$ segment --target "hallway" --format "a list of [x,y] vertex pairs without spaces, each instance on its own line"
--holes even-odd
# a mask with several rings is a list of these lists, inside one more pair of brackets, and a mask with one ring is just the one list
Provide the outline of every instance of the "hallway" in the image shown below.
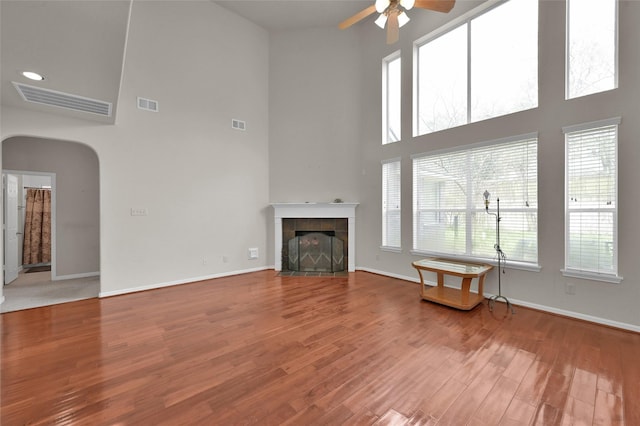
[[5,300],[0,306],[0,313],[15,311],[85,299],[98,297],[100,286],[100,276],[56,281],[51,281],[51,272],[40,272],[26,273],[22,271],[17,279],[3,288],[3,293]]

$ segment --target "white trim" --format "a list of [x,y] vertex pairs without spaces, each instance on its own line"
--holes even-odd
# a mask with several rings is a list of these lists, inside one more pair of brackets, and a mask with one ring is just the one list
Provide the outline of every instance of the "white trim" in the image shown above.
[[86,273],[80,273],[76,274],[62,275],[56,276],[51,278],[52,281],[67,280],[92,277],[99,276],[100,276],[100,272],[90,272]]
[[510,143],[515,142],[523,142],[529,140],[538,139],[538,132],[532,132],[523,134],[505,137],[497,139],[478,142],[464,145],[424,152],[410,155],[410,159],[415,159],[433,155],[439,155],[448,153],[465,151],[490,146]]
[[463,24],[467,24],[471,20],[488,11],[488,10],[508,1],[509,0],[488,0],[477,7],[455,18],[433,31],[414,41],[413,46],[415,52],[418,49],[423,45]]
[[617,125],[621,125],[621,117],[612,117],[612,118],[594,121],[590,122],[567,126],[562,127],[562,131],[566,134],[580,131],[594,129],[602,127]]
[[[439,257],[463,261],[489,264],[497,267],[498,263],[496,259],[467,256],[444,253],[431,252],[416,250],[411,250],[410,253],[415,256],[425,257]],[[508,269],[520,270],[532,272],[539,272],[542,270],[542,266],[538,264],[522,262],[523,261],[511,261],[509,260],[505,262],[501,262],[501,267]]]
[[[616,321],[575,312],[533,303],[527,302],[517,299],[509,298],[512,304],[562,316],[569,318],[577,319],[597,324],[624,330],[640,333],[640,326]],[[408,277],[403,275],[395,274],[364,267],[358,267],[357,270],[363,271],[420,284],[419,278]],[[496,296],[490,293],[483,292],[486,299]],[[427,281],[426,284],[433,285]]]
[[561,269],[562,275],[568,277],[588,280],[604,282],[619,284],[624,278],[621,276],[610,274],[600,274],[592,272],[575,270],[569,269]]
[[397,253],[402,253],[402,249],[401,247],[387,246],[381,246],[379,247],[381,251]]
[[[388,140],[389,120],[389,73],[388,69],[390,63],[400,59],[400,73],[402,76],[402,59],[401,50],[398,50],[382,59],[382,126],[381,130],[382,134],[382,146],[401,141],[402,137],[402,129],[400,129],[399,141],[392,141]],[[402,83],[400,89],[402,92]]]
[[381,160],[381,163],[382,165],[391,163],[400,161],[401,163],[402,157],[396,157],[394,158]]
[[46,176],[50,178],[51,182],[51,263],[51,279],[55,281],[57,270],[57,213],[56,215],[57,207],[57,193],[56,172],[43,172],[22,170],[2,169],[2,173],[16,174],[19,175],[42,176]]
[[275,270],[279,272],[282,268],[282,260],[278,257],[282,250],[282,218],[344,218],[348,219],[348,271],[351,272],[355,271],[355,253],[356,249],[355,222],[355,210],[359,203],[346,202],[340,203],[270,203],[274,210],[274,236]]
[[[640,333],[640,326],[620,322],[571,311],[536,304],[514,299],[509,299],[513,304],[563,316],[565,317],[577,319],[597,324],[611,327],[635,332]],[[491,297],[491,295],[485,294],[486,296]]]
[[226,272],[221,273],[178,280],[167,282],[150,284],[142,286],[110,291],[101,291],[98,295],[99,298],[109,297],[156,289],[183,284],[188,284],[208,280],[260,271],[274,268],[271,266],[264,266],[262,267]]

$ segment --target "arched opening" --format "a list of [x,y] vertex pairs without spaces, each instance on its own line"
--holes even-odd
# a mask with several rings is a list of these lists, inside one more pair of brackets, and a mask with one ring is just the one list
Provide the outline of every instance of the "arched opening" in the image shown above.
[[[7,190],[3,191],[4,220],[5,228],[3,232],[5,276],[12,279],[9,262],[13,262],[12,255],[17,253],[19,277],[9,283],[4,282],[3,291],[4,301],[0,307],[0,312],[5,312],[99,296],[100,285],[99,160],[94,150],[88,146],[77,142],[25,136],[15,136],[2,141],[2,167],[4,180],[10,179],[15,187],[17,182],[17,210],[18,223],[15,243],[9,238],[12,234],[7,220],[11,221],[12,202],[6,202]],[[37,265],[26,264],[22,261],[33,262],[29,256],[24,256],[23,243],[25,228],[21,218],[25,217],[25,194],[34,188],[51,186],[51,258],[36,259]],[[50,272],[46,270],[47,262],[50,266]],[[49,178],[50,185],[45,181]]]

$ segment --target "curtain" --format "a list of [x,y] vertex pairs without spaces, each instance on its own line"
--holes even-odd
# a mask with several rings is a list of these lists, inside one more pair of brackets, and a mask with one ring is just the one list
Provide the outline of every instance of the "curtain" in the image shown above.
[[35,189],[31,188],[27,189],[23,253],[23,264],[29,264],[50,263],[51,259],[51,190],[47,189]]

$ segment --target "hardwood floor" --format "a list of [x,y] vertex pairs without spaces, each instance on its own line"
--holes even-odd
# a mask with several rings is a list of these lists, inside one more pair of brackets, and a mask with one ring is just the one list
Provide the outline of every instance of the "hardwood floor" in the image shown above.
[[484,303],[468,313],[419,300],[417,284],[362,272],[350,273],[348,277],[278,277],[273,270],[109,298],[86,300],[1,315],[1,422],[2,426],[30,424],[135,425],[332,424],[547,425],[640,425],[640,335],[517,307],[516,315],[507,315],[505,305],[498,303],[492,314]]

